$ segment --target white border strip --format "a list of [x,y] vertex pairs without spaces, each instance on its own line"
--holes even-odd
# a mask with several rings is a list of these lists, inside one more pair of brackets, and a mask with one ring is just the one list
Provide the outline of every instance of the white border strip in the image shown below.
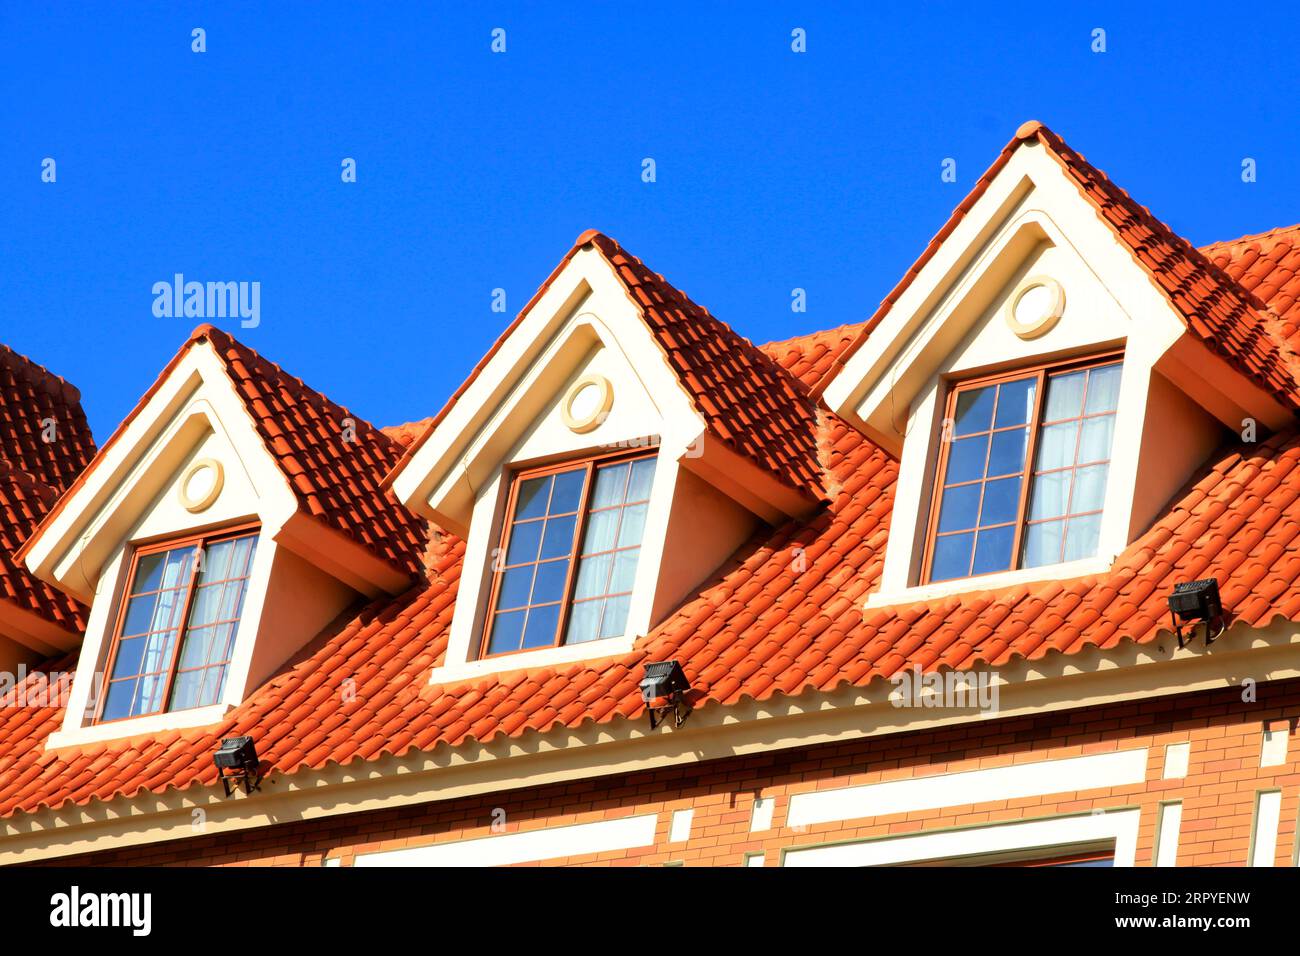
[[1171,801],[1160,804],[1158,820],[1155,857],[1155,867],[1169,867],[1176,866],[1177,855],[1180,837],[1182,801]]
[[800,826],[924,810],[1143,783],[1146,775],[1147,748],[1116,752],[892,781],[795,795],[790,800],[787,826]]
[[1134,808],[1115,811],[974,827],[791,850],[785,852],[781,865],[789,867],[840,867],[896,865],[1012,852],[1048,849],[1114,839],[1114,866],[1133,866],[1136,856],[1140,811]]
[[354,865],[360,867],[476,867],[499,866],[621,850],[654,845],[658,814],[648,814],[611,820],[542,829],[404,849],[360,854],[355,857]]
[[1278,789],[1257,792],[1254,824],[1252,838],[1250,865],[1254,867],[1273,867],[1276,854],[1282,795]]

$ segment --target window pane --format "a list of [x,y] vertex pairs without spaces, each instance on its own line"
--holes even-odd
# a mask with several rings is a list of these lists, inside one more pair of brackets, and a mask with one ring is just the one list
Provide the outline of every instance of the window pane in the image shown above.
[[608,593],[613,594],[632,591],[637,561],[640,549],[635,547],[630,549],[616,552],[614,556],[614,566]]
[[623,503],[630,468],[630,464],[624,463],[619,465],[606,466],[597,470],[590,508],[596,509]]
[[1015,526],[1006,526],[998,528],[980,531],[977,538],[972,574],[976,575],[1008,570],[1011,565],[1011,559],[1015,530]]
[[575,599],[594,597],[606,594],[613,563],[613,553],[607,553],[583,558],[580,563],[577,583],[575,589]]
[[600,631],[602,637],[613,637],[622,635],[626,630],[626,624],[630,602],[630,596],[620,596],[607,599]]
[[975,527],[979,503],[981,486],[977,484],[948,487],[943,494],[938,528],[939,532],[963,530]]
[[208,581],[218,581],[233,576],[231,572],[231,561],[234,550],[234,541],[227,540],[212,544],[206,550],[200,579]]
[[984,493],[980,517],[980,525],[985,526],[1015,521],[1019,507],[1021,480],[1019,476],[988,481],[984,486]]
[[158,597],[156,593],[130,599],[122,631],[123,635],[138,635],[153,629],[152,624]]
[[555,475],[549,514],[556,514],[576,512],[580,504],[582,491],[586,476],[586,469],[580,469]]
[[956,405],[954,428],[954,435],[967,435],[975,432],[986,431],[990,428],[995,396],[995,387],[990,386],[982,388],[965,390],[958,393]]
[[505,564],[510,565],[536,561],[538,554],[544,522],[540,521],[529,521],[515,524],[511,530]]
[[1117,407],[1122,367],[1119,363],[1092,369],[1089,374],[1088,390],[1085,412],[1089,414],[1106,411],[1115,411]]
[[117,648],[112,677],[120,677],[135,675],[141,673],[141,664],[147,639],[141,637],[121,640]]
[[1035,476],[1033,480],[1029,516],[1031,520],[1056,517],[1064,515],[1068,507],[1072,471],[1050,472]]
[[1030,524],[1025,527],[1022,563],[1022,567],[1036,567],[1060,562],[1061,558],[1062,537],[1064,529],[1064,521],[1050,521],[1036,524]]
[[621,509],[612,508],[593,512],[589,516],[583,543],[583,552],[588,553],[612,550],[615,546],[615,541]]
[[1083,420],[1079,446],[1078,463],[1105,461],[1110,458],[1115,419],[1115,415],[1104,415]]
[[1103,464],[1076,469],[1075,473],[1074,486],[1070,507],[1071,512],[1075,514],[1084,512],[1101,510],[1104,500],[1108,470],[1108,465]]
[[630,505],[623,509],[623,517],[619,535],[618,544],[620,548],[634,547],[641,544],[648,507],[647,503],[637,505]]
[[172,588],[185,587],[188,583],[193,562],[194,547],[185,547],[167,552],[165,565],[161,587],[166,588]]
[[1025,470],[1028,428],[1020,428],[993,433],[989,457],[988,475],[992,476],[1020,474]]
[[1027,378],[1001,384],[999,388],[996,417],[994,425],[999,428],[1014,425],[1025,424],[1029,422],[1032,414],[1037,383],[1035,378]]
[[546,476],[526,480],[520,483],[516,501],[515,516],[516,520],[543,516],[546,512],[549,499],[552,476]]
[[498,612],[493,618],[493,629],[488,648],[488,652],[492,654],[518,650],[520,646],[525,615],[525,611],[518,611]]
[[544,603],[562,600],[568,573],[569,561],[565,559],[538,564],[530,603]]
[[656,461],[655,457],[649,457],[632,461],[630,482],[627,492],[627,501],[632,502],[649,500]]
[[969,572],[974,534],[969,532],[936,538],[930,578],[936,581],[968,576]]
[[527,649],[549,646],[555,644],[559,616],[560,604],[532,607],[529,612],[522,646]]
[[543,559],[568,556],[572,552],[576,522],[576,516],[571,515],[564,517],[547,519],[539,557]]
[[214,646],[219,642],[224,646],[224,628],[219,626],[207,626],[188,630],[178,665],[179,669],[191,669],[214,661]]
[[566,629],[565,644],[580,643],[596,639],[599,635],[600,616],[604,601],[598,598],[597,600],[576,602],[572,607]]
[[1077,417],[1081,414],[1086,376],[1086,372],[1079,371],[1050,376],[1048,380],[1044,416],[1043,420],[1048,422]]
[[1069,518],[1065,546],[1064,560],[1070,561],[1094,556],[1097,552],[1101,520],[1100,514]]
[[1073,421],[1043,427],[1040,432],[1037,459],[1035,464],[1036,470],[1045,471],[1068,467],[1074,464],[1079,423]]
[[199,694],[205,670],[178,672],[173,695],[172,710],[182,710],[200,706]]
[[497,604],[498,608],[513,608],[524,607],[528,602],[533,577],[536,566],[531,564],[505,571],[501,581],[500,590]]
[[137,572],[136,581],[131,593],[139,593],[156,590],[160,587],[162,579],[164,562],[166,557],[166,553],[153,553],[139,557],[137,564]]
[[132,705],[138,684],[138,678],[124,681],[109,683],[104,707],[102,713],[102,720],[114,720],[132,715]]
[[219,610],[226,583],[219,583],[197,587],[194,594],[189,623],[191,627],[212,623],[219,620]]
[[944,481],[946,485],[983,478],[989,443],[988,435],[982,435],[977,437],[957,439],[951,441],[947,471]]

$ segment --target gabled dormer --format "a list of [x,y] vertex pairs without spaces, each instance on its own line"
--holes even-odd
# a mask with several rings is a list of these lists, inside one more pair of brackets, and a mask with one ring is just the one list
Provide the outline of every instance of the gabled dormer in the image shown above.
[[584,234],[390,476],[393,491],[407,507],[466,539],[466,553],[446,660],[432,680],[624,652],[721,564],[760,522],[777,523],[816,509],[821,493],[813,402],[795,380],[749,343],[600,233]]
[[826,403],[901,462],[881,587],[869,604],[891,604],[956,591],[1076,576],[1109,568],[1115,556],[1149,526],[1173,495],[1225,437],[1264,435],[1293,421],[1299,389],[1273,337],[1265,308],[1039,123],[1024,125],[870,321],[851,350],[823,383]]
[[420,572],[423,524],[377,487],[379,478],[397,459],[402,446],[220,331],[203,325],[192,336],[88,467],[46,515],[20,554],[33,573],[90,607],[85,638],[62,730],[51,738],[51,746],[215,722],[336,616],[358,599],[404,591]]

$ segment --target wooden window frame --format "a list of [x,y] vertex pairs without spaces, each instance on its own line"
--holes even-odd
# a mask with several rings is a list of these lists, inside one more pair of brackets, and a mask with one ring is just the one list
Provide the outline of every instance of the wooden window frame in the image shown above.
[[[168,708],[175,686],[182,646],[189,629],[189,618],[195,593],[198,574],[198,564],[192,565],[185,592],[175,644],[167,672],[167,677],[162,706],[159,710],[104,720],[103,714],[108,698],[113,673],[122,639],[122,631],[129,606],[140,560],[151,555],[190,546],[197,549],[228,539],[243,537],[260,532],[260,522],[253,522],[232,527],[227,527],[140,544],[134,548],[120,594],[119,606],[114,618],[111,643],[104,670],[101,689],[92,724],[99,725],[164,715],[172,712]],[[252,576],[252,562],[257,558],[255,553],[250,559],[248,582]]]
[[498,594],[505,572],[490,564],[492,577],[482,632],[479,639],[477,659],[500,659],[516,654],[543,651],[565,646],[563,639],[572,608],[581,545],[589,516],[589,504],[594,485],[594,475],[598,467],[617,463],[658,457],[658,445],[649,448],[625,449],[563,461],[550,465],[521,469],[512,473],[510,489],[506,499],[503,521],[497,554],[507,555],[515,522],[514,517],[518,491],[523,481],[585,468],[583,489],[578,506],[574,535],[569,551],[569,566],[566,577],[555,638],[549,645],[489,653],[488,648],[497,612]]
[[[956,422],[956,401],[961,393],[999,384],[1033,377],[1036,381],[1034,405],[1028,424],[1029,432],[1019,500],[1017,507],[1011,555],[1011,567],[1004,570],[944,579],[936,583],[931,578],[934,553],[937,542],[939,513],[952,446],[957,436],[941,436],[939,457],[936,464],[924,538],[920,585],[939,584],[1022,570],[1020,554],[1028,521],[1027,516],[1033,479],[1036,474],[1035,461],[1039,436],[1044,424],[1042,417],[1048,377],[1060,374],[1091,369],[1123,361],[1124,351],[1119,349],[1088,357],[1033,365],[991,375],[953,381],[948,384],[942,422]],[[982,507],[984,491],[981,487],[980,502]],[[991,421],[991,430],[997,424]]]

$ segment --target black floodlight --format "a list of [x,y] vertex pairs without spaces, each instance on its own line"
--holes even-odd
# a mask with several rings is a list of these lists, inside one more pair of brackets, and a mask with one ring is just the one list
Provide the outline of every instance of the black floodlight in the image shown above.
[[259,763],[252,737],[248,736],[224,738],[214,754],[214,763],[218,770],[227,798],[233,794],[232,784],[241,785],[246,795],[252,791],[259,789],[260,779]]
[[[691,686],[677,660],[644,664],[645,678],[639,683],[649,716],[651,730],[655,729],[671,711],[674,716],[676,726],[680,727],[690,713],[690,706],[685,697]],[[655,700],[666,699],[669,703],[655,707]]]
[[[1195,623],[1205,622],[1205,642],[1207,646],[1223,634],[1226,627],[1217,581],[1214,577],[1200,580],[1176,584],[1168,602],[1180,649],[1186,645],[1182,625],[1191,622],[1190,632],[1194,632]],[[1217,628],[1212,635],[1211,628]]]

